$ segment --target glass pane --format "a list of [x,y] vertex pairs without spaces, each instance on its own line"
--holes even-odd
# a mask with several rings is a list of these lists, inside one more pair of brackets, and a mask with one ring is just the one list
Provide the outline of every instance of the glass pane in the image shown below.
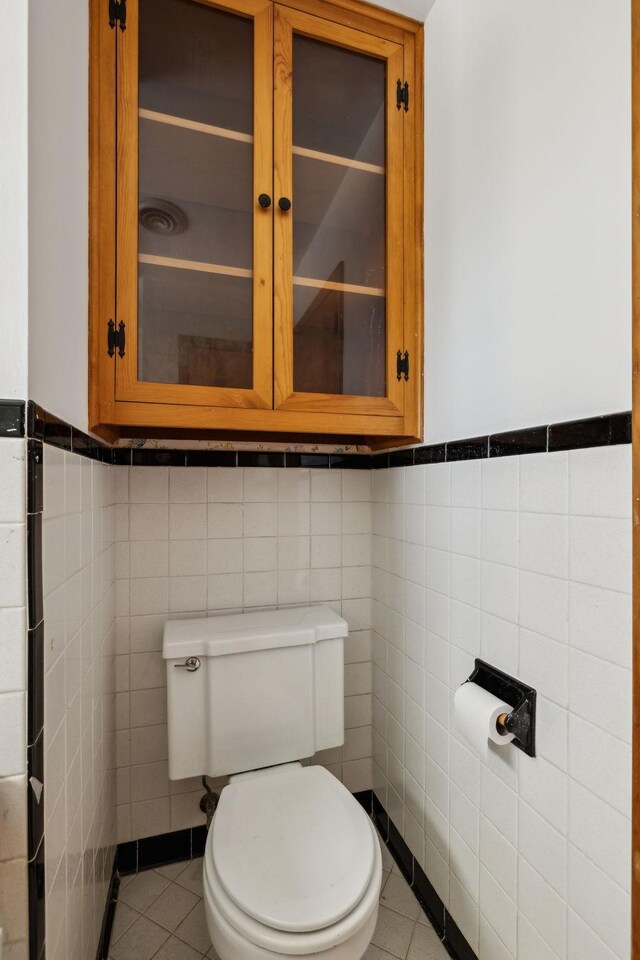
[[139,269],[139,300],[140,318],[139,335],[140,379],[147,381],[223,387],[251,388],[253,359],[251,307],[252,295],[250,279],[178,269],[170,269],[142,263]]
[[253,129],[253,21],[189,0],[140,0],[139,79],[139,104],[142,108],[251,134]]
[[294,391],[304,392],[362,396],[384,396],[386,354],[385,349],[385,298],[349,293],[340,290],[294,287]]
[[139,155],[139,245],[138,376],[143,381],[252,388],[252,351],[253,141],[253,22],[189,0],[140,0]]
[[386,67],[383,61],[304,37],[294,36],[293,59],[293,172],[294,320],[294,390],[304,392],[370,396],[386,395],[385,247],[386,223],[385,127]]

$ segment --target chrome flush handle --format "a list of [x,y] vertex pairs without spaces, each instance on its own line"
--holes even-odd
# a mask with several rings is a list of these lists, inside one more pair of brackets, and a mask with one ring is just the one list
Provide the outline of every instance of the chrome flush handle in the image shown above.
[[197,657],[188,657],[184,663],[178,663],[174,664],[174,668],[179,668],[187,670],[189,672],[194,672],[199,669],[201,665],[201,660]]

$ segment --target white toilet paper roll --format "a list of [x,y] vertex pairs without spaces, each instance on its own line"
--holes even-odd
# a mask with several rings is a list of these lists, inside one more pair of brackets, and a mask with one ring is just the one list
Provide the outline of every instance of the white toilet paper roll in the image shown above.
[[500,734],[496,726],[496,722],[501,713],[512,713],[513,707],[497,698],[483,688],[472,682],[466,682],[457,689],[454,696],[454,713],[458,730],[480,755],[485,756],[489,753],[489,740],[502,746],[513,740],[513,734]]

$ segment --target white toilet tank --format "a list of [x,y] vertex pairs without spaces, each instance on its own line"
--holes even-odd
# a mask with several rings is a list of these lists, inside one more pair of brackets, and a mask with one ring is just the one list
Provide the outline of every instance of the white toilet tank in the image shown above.
[[203,775],[222,776],[309,757],[318,751],[344,743],[344,640],[349,630],[345,620],[328,607],[314,606],[165,622],[163,652],[167,668],[169,778],[179,779]]

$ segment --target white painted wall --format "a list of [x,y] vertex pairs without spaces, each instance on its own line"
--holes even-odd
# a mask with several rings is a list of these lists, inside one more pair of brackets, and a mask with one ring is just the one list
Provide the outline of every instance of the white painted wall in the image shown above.
[[53,3],[31,0],[29,7],[29,397],[81,429],[87,429],[88,298],[88,3],[66,0]]
[[11,15],[4,18],[5,29],[0,32],[0,127],[2,143],[2,158],[0,164],[0,305],[0,323],[3,339],[0,354],[0,397],[10,399],[27,397],[27,326],[28,304],[27,275],[27,57],[27,9],[22,3],[11,6]]
[[[426,440],[430,442],[625,409],[630,407],[630,50],[628,0],[523,0],[515,4],[510,0],[437,0],[427,20]],[[31,1],[29,35],[30,396],[83,429],[87,423],[87,9],[68,0],[52,6]],[[18,329],[26,330],[26,294],[19,281],[27,224],[0,240],[7,249],[2,268],[11,281],[3,292],[3,310]],[[0,111],[14,110],[25,97],[24,81],[14,96],[26,55],[13,35],[2,68],[8,76],[0,94]],[[24,134],[6,171],[9,189],[2,192],[3,222],[13,222],[25,178]],[[9,350],[0,362],[3,396],[26,395],[24,371]],[[402,11],[423,19],[430,0],[405,0]]]
[[433,442],[627,409],[631,406],[630,312],[630,0],[437,0],[426,23],[426,440]]

